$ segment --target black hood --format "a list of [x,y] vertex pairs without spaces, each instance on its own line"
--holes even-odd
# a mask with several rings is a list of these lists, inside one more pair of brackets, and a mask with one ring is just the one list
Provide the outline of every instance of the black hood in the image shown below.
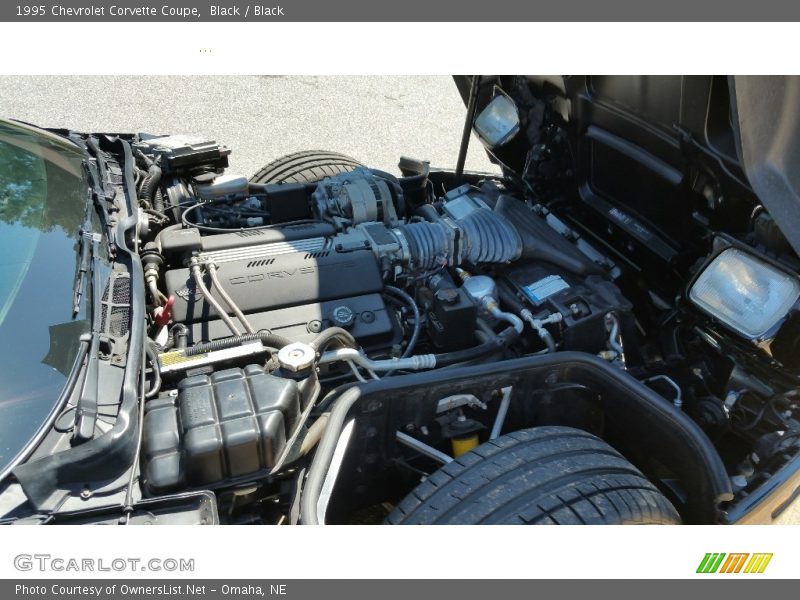
[[[521,121],[519,132],[508,144],[486,150],[511,178],[523,185],[531,198],[547,205],[567,203],[597,237],[606,239],[622,257],[640,269],[658,272],[665,293],[671,294],[685,285],[695,262],[710,251],[712,239],[720,232],[745,240],[796,266],[800,248],[800,77],[658,76],[479,76],[476,115],[500,90],[516,102]],[[455,76],[455,81],[466,104],[473,76]],[[627,236],[624,245],[614,241]]]
[[800,77],[774,76],[732,76],[731,86],[735,91],[731,98],[737,144],[737,154],[751,186],[760,200],[772,216],[795,251],[800,256]]

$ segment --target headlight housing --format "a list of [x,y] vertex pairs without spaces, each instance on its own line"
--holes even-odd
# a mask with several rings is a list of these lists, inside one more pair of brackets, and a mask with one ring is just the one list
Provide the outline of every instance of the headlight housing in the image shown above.
[[761,340],[773,334],[800,298],[800,281],[794,276],[736,247],[729,247],[718,254],[708,263],[692,284],[688,296],[690,301],[701,310],[713,317],[741,336],[751,340]]
[[520,129],[520,121],[517,106],[510,98],[503,94],[499,94],[486,106],[476,119],[474,123],[475,130],[481,139],[489,146],[493,148],[501,146],[512,139]]

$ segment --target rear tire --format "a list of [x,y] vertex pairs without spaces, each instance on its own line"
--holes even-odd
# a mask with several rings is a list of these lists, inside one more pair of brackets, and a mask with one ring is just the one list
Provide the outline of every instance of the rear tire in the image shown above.
[[604,441],[586,432],[568,427],[547,426],[517,431],[488,442],[461,456],[434,473],[402,501],[386,519],[388,524],[680,524],[680,516],[672,505],[644,475]]
[[261,184],[284,183],[312,183],[331,176],[351,171],[360,166],[365,166],[355,159],[340,153],[317,150],[312,150],[290,154],[272,161],[261,169],[251,178],[252,182]]

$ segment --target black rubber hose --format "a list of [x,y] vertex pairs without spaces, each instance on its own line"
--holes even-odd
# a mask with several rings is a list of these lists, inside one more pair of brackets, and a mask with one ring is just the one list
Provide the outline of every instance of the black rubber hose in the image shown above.
[[514,291],[510,284],[503,280],[498,280],[497,285],[501,301],[509,306],[514,313],[519,314],[526,308],[524,304]]
[[154,343],[148,342],[146,345],[146,356],[151,363],[153,375],[153,382],[149,390],[145,393],[144,398],[149,399],[154,398],[159,393],[162,384],[162,380],[157,352]]
[[432,222],[437,222],[441,217],[433,205],[429,204],[424,204],[415,209],[415,215],[421,217],[427,221]]
[[343,328],[337,327],[329,327],[320,333],[311,343],[317,352],[321,353],[325,346],[335,339],[341,341],[347,346],[354,348],[358,348],[358,344],[351,334]]
[[401,186],[405,189],[423,189],[427,186],[430,170],[430,163],[426,161],[422,161],[406,157],[400,156],[398,167],[404,175],[399,181]]
[[435,355],[436,361],[436,368],[444,367],[454,364],[472,360],[491,354],[506,346],[516,339],[519,335],[513,327],[509,327],[494,338],[486,342],[473,347],[462,350],[439,354]]
[[[141,198],[151,203],[155,196],[162,177],[162,171],[156,164],[152,164],[148,169],[148,174],[142,183]],[[161,208],[156,208],[159,212],[163,212],[163,201],[162,199]]]
[[157,188],[153,197],[153,209],[160,214],[164,215],[164,210],[165,206],[164,204],[163,195],[160,188]]
[[260,331],[253,334],[244,334],[198,344],[186,349],[185,355],[190,356],[239,346],[245,343],[255,341],[261,341],[265,346],[280,349],[292,342],[288,339],[267,331]]
[[166,342],[161,349],[163,351],[171,350],[173,347],[177,349],[185,349],[187,346],[189,330],[185,324],[181,323],[174,323],[168,332],[168,336]]
[[189,330],[187,326],[181,323],[176,323],[170,330],[170,334],[172,338],[174,346],[178,349],[185,349],[188,344],[188,340]]
[[[411,296],[401,289],[396,287],[387,285],[385,290],[398,299],[406,303],[411,309],[413,313],[415,322],[413,331],[406,348],[401,358],[406,358],[412,355],[420,336],[422,323],[421,322],[421,315],[417,304]],[[391,370],[384,374],[384,378],[394,374],[396,370]]]
[[[163,212],[158,210],[154,209],[144,209],[144,213],[154,217],[161,223],[157,223],[163,226],[170,222],[170,218]],[[157,199],[160,195],[160,191],[155,195]],[[162,208],[163,206],[163,200],[162,202]],[[154,200],[155,205],[156,200]]]
[[402,356],[404,358],[411,356],[420,336],[421,330],[421,315],[417,304],[413,298],[407,293],[401,289],[396,287],[387,285],[384,289],[391,294],[404,301],[411,309],[414,316],[415,324],[411,337],[405,350]]

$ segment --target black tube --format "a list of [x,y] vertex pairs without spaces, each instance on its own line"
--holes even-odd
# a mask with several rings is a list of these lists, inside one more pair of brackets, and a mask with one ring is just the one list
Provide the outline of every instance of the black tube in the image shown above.
[[261,341],[265,346],[279,349],[291,343],[288,339],[267,331],[260,331],[253,334],[244,334],[216,340],[204,343],[196,344],[185,351],[185,356],[190,356],[235,347],[251,341]]
[[160,214],[164,214],[164,208],[165,208],[164,204],[163,195],[160,188],[157,188],[155,193],[153,197],[153,209]]
[[[154,208],[152,209],[144,209],[144,213],[151,216],[155,217],[159,221],[162,226],[167,224],[171,219],[163,212]],[[158,192],[156,196],[157,197],[159,196]],[[163,200],[162,202],[162,208],[163,206]]]
[[[414,317],[414,329],[405,350],[402,355],[402,358],[406,358],[412,355],[420,336],[422,324],[421,321],[421,316],[418,305],[410,295],[401,289],[393,286],[388,285],[384,288],[389,294],[406,303],[412,310]],[[392,376],[396,371],[393,369],[384,374],[384,377]]]
[[153,373],[153,382],[150,388],[144,395],[144,399],[150,399],[155,397],[161,389],[162,381],[159,362],[155,344],[151,342],[146,342],[146,356],[149,360],[151,364]]
[[188,344],[189,329],[184,323],[174,323],[169,329],[167,339],[164,345],[159,349],[162,351],[167,351],[173,348],[180,349],[185,349]]
[[456,185],[460,184],[462,177],[472,129],[476,105],[480,76],[478,75],[473,75],[471,81],[470,92],[461,143],[454,178]]
[[[145,178],[142,184],[140,198],[147,201],[152,204],[154,198],[162,177],[162,171],[156,164],[152,164],[148,169],[148,174]],[[159,212],[163,212],[163,198],[161,204],[161,209],[156,208]]]
[[467,349],[440,354],[435,355],[436,359],[436,367],[439,368],[479,358],[494,352],[503,345],[501,340],[495,338],[489,341]]
[[170,330],[170,335],[172,338],[174,346],[178,349],[185,349],[188,344],[189,329],[184,323],[176,323]]
[[414,189],[412,188],[424,189],[427,185],[430,169],[430,163],[427,161],[423,161],[401,156],[399,160],[398,166],[404,176],[400,180],[401,186],[405,189]]
[[421,217],[427,221],[432,222],[437,222],[441,218],[439,214],[436,210],[434,206],[430,204],[424,204],[415,209],[415,215]]
[[509,327],[492,340],[467,349],[440,354],[435,355],[436,363],[436,368],[444,367],[454,364],[472,360],[491,354],[501,349],[516,339],[519,334],[513,327]]
[[519,314],[526,308],[523,302],[517,295],[509,283],[501,279],[497,282],[497,286],[500,296],[500,300],[511,308],[512,312]]
[[329,327],[321,332],[310,344],[316,349],[316,351],[321,353],[325,346],[335,339],[336,339],[342,342],[347,346],[354,348],[358,348],[358,344],[351,334],[343,328],[337,327]]
[[411,309],[414,316],[415,324],[411,337],[405,350],[402,356],[404,358],[411,356],[415,348],[421,332],[421,316],[417,304],[411,296],[401,289],[396,287],[387,285],[384,289],[389,293],[404,301]]

